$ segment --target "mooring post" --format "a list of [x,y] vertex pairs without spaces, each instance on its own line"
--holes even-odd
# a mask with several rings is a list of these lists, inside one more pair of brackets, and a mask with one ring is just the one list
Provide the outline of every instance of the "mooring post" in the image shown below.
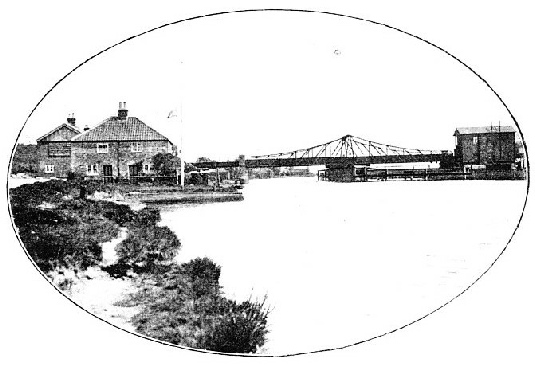
[[249,178],[248,174],[248,170],[246,166],[245,160],[245,156],[244,155],[240,155],[238,159],[238,165],[239,177],[242,183],[248,183]]

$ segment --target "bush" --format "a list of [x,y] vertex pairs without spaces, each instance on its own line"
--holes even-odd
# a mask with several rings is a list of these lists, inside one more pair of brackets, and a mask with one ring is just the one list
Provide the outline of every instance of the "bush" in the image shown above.
[[217,293],[219,289],[220,266],[217,265],[208,258],[197,258],[189,262],[181,265],[182,272],[187,276],[191,283],[191,288],[194,298],[199,298],[213,293]]
[[13,157],[12,161],[11,172],[12,174],[23,173],[38,173],[39,167],[38,150],[37,145],[33,145],[17,144]]
[[220,267],[207,258],[197,258],[187,263],[171,266],[167,272],[151,277],[151,284],[143,288],[137,293],[131,296],[128,305],[139,305],[143,308],[132,320],[137,330],[144,335],[174,344],[220,352],[241,353],[254,353],[264,344],[267,328],[267,317],[269,312],[265,307],[265,302],[256,303],[249,301],[238,303],[223,297],[219,285]]
[[108,241],[116,237],[118,228],[116,223],[100,214],[101,210],[95,202],[72,199],[78,187],[74,184],[58,180],[51,180],[22,186],[10,190],[10,198],[13,220],[18,229],[21,240],[31,257],[42,271],[47,272],[59,267],[66,267],[76,269],[85,269],[90,266],[100,263],[102,256],[102,251],[100,243]]
[[69,195],[72,191],[72,187],[66,182],[59,180],[51,180],[44,182],[36,182],[32,184],[28,184],[22,185],[9,191],[12,208],[21,207],[36,207],[44,202],[53,203],[53,204],[62,202],[64,196]]
[[255,353],[259,347],[263,346],[267,332],[267,317],[270,311],[265,308],[265,301],[255,303],[248,301],[238,304],[237,302],[223,298],[220,302],[220,312],[211,329],[206,335],[203,348],[214,351],[229,353]]
[[34,208],[22,209],[18,208],[13,210],[14,220],[19,230],[19,235],[29,254],[42,271],[47,272],[59,267],[68,267],[82,270],[92,265],[98,264],[102,259],[102,251],[100,243],[115,238],[117,230],[115,225],[108,221],[94,216],[90,221],[81,221],[77,216],[69,216],[63,212]]
[[177,168],[180,164],[179,158],[170,153],[158,153],[152,157],[152,163],[157,174],[161,176],[169,176],[174,175]]
[[128,237],[117,245],[116,249],[119,259],[119,263],[128,265],[134,269],[137,273],[146,272],[151,272],[156,273],[166,269],[164,268],[170,265],[171,261],[175,256],[180,246],[180,241],[172,231],[167,227],[161,227],[155,226],[139,226],[135,228],[131,227]]
[[118,246],[119,264],[114,275],[126,273],[128,266],[140,272],[154,272],[165,269],[180,247],[180,242],[176,236],[169,228],[156,226],[160,219],[160,213],[157,209],[145,208],[138,212],[133,211],[129,206],[106,201],[96,201],[77,198],[83,189],[88,195],[97,190],[104,191],[110,188],[98,182],[82,182],[55,180],[19,186],[10,190],[11,206],[15,223],[19,230],[20,236],[30,255],[44,272],[59,266],[65,266],[84,269],[91,265],[100,263],[102,255],[100,244],[116,237],[119,226],[127,227],[130,232],[129,237]]
[[145,207],[136,214],[135,219],[132,220],[134,225],[137,227],[141,226],[150,227],[154,226],[161,220],[160,211],[157,209]]
[[108,219],[113,221],[121,226],[125,226],[134,220],[136,216],[136,212],[135,212],[127,205],[120,204],[116,204],[112,202],[104,201],[99,201],[93,205],[95,214],[101,214]]

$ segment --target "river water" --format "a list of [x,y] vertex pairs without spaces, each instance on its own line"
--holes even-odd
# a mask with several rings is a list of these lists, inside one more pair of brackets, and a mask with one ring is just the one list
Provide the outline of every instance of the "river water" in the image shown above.
[[261,299],[266,295],[270,308],[268,341],[262,351],[271,354],[287,354],[339,347],[371,338],[404,325],[432,311],[457,295],[485,271],[504,248],[519,220],[526,193],[526,181],[400,181],[353,183],[318,182],[315,178],[283,178],[264,180],[252,180],[244,189],[244,201],[198,205],[161,205],[162,224],[170,227],[183,242],[178,261],[184,262],[196,257],[209,257],[222,267],[220,282],[227,297],[238,300]]

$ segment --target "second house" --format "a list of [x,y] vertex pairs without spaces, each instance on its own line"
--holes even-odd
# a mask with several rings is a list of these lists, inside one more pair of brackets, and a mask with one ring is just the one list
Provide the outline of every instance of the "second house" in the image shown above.
[[111,179],[115,178],[130,179],[143,175],[153,175],[152,157],[158,153],[172,153],[176,151],[170,140],[135,117],[129,117],[126,103],[120,102],[117,116],[109,117],[93,128],[75,136],[71,140],[71,171],[81,175],[102,179]]

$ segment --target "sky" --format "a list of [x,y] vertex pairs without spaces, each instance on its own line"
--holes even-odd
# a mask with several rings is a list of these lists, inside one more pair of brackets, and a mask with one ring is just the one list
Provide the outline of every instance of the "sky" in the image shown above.
[[[453,131],[459,126],[514,125],[507,111],[488,87],[468,69],[443,52],[419,40],[380,25],[331,15],[288,12],[257,12],[222,15],[179,23],[133,39],[113,48],[88,62],[65,79],[47,96],[28,122],[21,135],[20,143],[31,143],[66,120],[68,113],[75,113],[78,127],[94,126],[109,116],[116,115],[119,101],[126,101],[129,113],[159,131],[176,144],[180,143],[180,120],[182,120],[185,159],[190,162],[201,156],[222,160],[235,159],[241,154],[248,156],[290,151],[323,143],[348,134],[383,143],[410,148],[441,150],[454,148]],[[176,110],[177,117],[167,118],[171,110]]]

